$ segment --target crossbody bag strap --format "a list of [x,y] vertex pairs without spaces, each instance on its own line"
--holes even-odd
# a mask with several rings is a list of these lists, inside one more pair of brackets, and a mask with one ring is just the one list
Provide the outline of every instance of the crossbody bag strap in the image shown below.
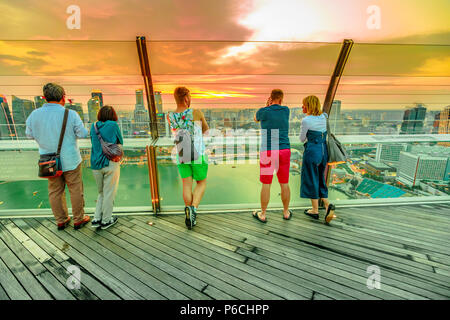
[[65,109],[63,122],[61,131],[58,145],[57,152],[56,154],[58,155],[60,154],[62,145],[64,138],[67,122],[68,119],[69,109]]
[[96,123],[94,123],[94,128],[97,136],[101,143],[102,139],[103,140],[99,131],[97,127]]

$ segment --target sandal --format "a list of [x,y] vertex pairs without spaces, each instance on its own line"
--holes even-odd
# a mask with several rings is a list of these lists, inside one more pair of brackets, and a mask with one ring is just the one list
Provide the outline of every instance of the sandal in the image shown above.
[[311,217],[315,219],[319,219],[319,214],[317,213],[318,214],[310,213],[308,211],[313,209],[305,209],[304,211],[304,215],[305,213],[306,215]]
[[329,204],[326,214],[325,219],[325,221],[327,224],[331,222],[331,220],[337,217],[338,216],[334,215],[335,207],[333,204]]
[[260,222],[265,223],[267,222],[267,216],[264,220],[260,218],[258,213],[262,211],[253,211],[253,214],[252,212],[253,217],[260,221]]
[[292,212],[293,211],[289,210],[289,216],[286,218],[283,213],[283,219],[286,220],[290,220],[292,217]]

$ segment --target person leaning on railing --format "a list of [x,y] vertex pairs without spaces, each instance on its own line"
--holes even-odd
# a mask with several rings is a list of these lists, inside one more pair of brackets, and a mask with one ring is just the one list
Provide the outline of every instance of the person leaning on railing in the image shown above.
[[311,95],[303,99],[303,106],[302,104],[303,113],[308,115],[302,119],[300,138],[301,142],[305,142],[301,174],[301,186],[300,197],[311,199],[312,209],[306,209],[303,213],[315,219],[319,219],[319,198],[323,201],[326,211],[325,219],[328,224],[334,217],[335,206],[328,201],[328,190],[325,179],[325,171],[328,160],[328,153],[326,140],[327,138],[327,114],[322,112],[319,99],[315,96]]
[[117,122],[118,118],[116,113],[113,107],[107,105],[100,108],[97,117],[97,122],[92,124],[90,133],[92,146],[91,153],[91,167],[96,183],[98,191],[98,196],[94,218],[91,224],[92,228],[100,228],[103,230],[109,228],[117,222],[117,217],[112,217],[114,201],[117,191],[120,175],[120,161],[109,160],[103,151],[101,143],[96,133],[95,125],[104,142],[123,145],[123,137]]
[[[177,87],[174,91],[174,96],[177,106],[175,112],[169,112],[167,118],[175,139],[177,154],[177,166],[183,182],[183,198],[185,205],[185,223],[188,229],[192,229],[196,224],[197,209],[206,189],[206,181],[208,169],[208,160],[205,152],[206,150],[203,135],[210,129],[201,110],[191,108],[191,97],[189,89],[185,87]],[[192,189],[194,179],[197,183],[193,191]]]
[[[90,221],[90,217],[84,214],[84,201],[80,151],[77,144],[77,138],[86,138],[88,134],[79,115],[74,110],[69,110],[60,156],[63,174],[61,176],[50,178],[48,180],[49,201],[59,229],[61,230],[68,226],[70,222],[65,195],[65,186],[67,185],[69,190],[71,201],[75,229],[80,228]],[[42,155],[54,153],[57,149],[65,110],[65,92],[62,86],[52,83],[48,83],[43,88],[43,94],[47,102],[40,108],[34,110],[26,120],[26,136],[35,139],[39,146],[39,153]]]

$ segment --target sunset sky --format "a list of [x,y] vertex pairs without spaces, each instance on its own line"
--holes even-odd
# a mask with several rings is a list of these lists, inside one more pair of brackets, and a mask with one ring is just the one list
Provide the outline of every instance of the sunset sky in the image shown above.
[[[203,107],[222,108],[257,107],[264,103],[271,89],[275,87],[285,90],[285,104],[294,107],[299,106],[303,97],[309,94],[317,94],[322,101],[343,39],[352,38],[355,44],[336,98],[341,99],[344,109],[401,109],[416,102],[425,103],[430,109],[439,110],[450,103],[450,1],[446,0],[278,0],[274,1],[176,0],[103,0],[99,1],[75,0],[18,0],[12,1],[0,0],[0,82],[0,93],[9,97],[13,94],[26,99],[41,94],[41,86],[47,81],[55,81],[65,86],[67,94],[87,110],[86,103],[91,89],[101,89],[104,93],[104,100],[123,111],[134,106],[134,90],[142,86],[134,39],[136,35],[145,35],[150,41],[149,50],[156,91],[161,89],[166,110],[174,107],[171,93],[176,85],[186,85],[193,91],[196,104]],[[70,5],[78,5],[82,11],[80,29],[68,30],[65,20],[71,15],[65,12]],[[380,29],[370,29],[367,24],[373,12],[367,9],[375,4],[380,10]]]

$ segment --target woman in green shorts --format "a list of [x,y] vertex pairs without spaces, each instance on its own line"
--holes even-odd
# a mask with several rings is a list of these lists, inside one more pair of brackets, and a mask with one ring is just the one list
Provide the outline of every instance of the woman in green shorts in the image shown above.
[[[190,229],[196,225],[197,210],[206,188],[206,182],[208,167],[208,162],[205,153],[205,147],[203,139],[203,135],[209,128],[202,111],[190,108],[191,97],[188,89],[184,87],[177,87],[174,92],[175,100],[177,104],[177,109],[173,112],[168,112],[168,120],[177,142],[177,148],[181,147],[184,151],[188,150],[193,152],[184,152],[184,156],[177,150],[177,164],[179,172],[183,182],[183,197],[185,205],[185,220],[186,226]],[[192,189],[194,179],[197,183],[193,191]]]

